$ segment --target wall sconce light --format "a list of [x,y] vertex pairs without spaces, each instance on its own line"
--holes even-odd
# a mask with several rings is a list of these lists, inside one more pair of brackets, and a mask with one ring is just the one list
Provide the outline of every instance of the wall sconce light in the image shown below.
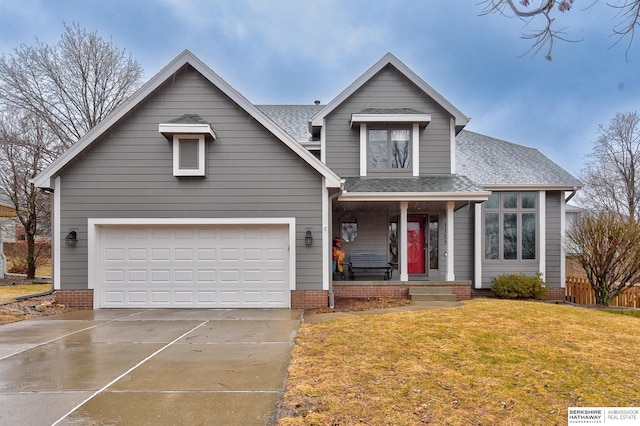
[[71,247],[75,247],[77,242],[77,235],[76,231],[70,231],[65,238],[65,245]]
[[305,234],[305,245],[308,246],[312,246],[313,240],[313,238],[311,230],[307,230]]

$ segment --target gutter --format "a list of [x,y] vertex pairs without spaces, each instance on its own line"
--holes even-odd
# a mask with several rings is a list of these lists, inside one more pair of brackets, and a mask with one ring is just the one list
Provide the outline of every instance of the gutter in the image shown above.
[[571,194],[565,199],[565,203],[567,203],[576,195],[578,187],[573,187],[572,190]]

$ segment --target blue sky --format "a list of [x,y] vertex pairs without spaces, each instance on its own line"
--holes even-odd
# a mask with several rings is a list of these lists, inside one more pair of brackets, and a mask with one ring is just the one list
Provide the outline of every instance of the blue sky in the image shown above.
[[583,11],[577,7],[559,18],[558,28],[566,27],[570,37],[581,42],[556,44],[553,62],[545,61],[543,52],[536,56],[526,55],[531,42],[521,39],[521,33],[537,27],[526,28],[521,20],[482,15],[482,6],[471,0],[375,0],[233,0],[229,1],[181,0],[75,0],[0,2],[0,54],[9,54],[21,44],[32,45],[36,39],[52,44],[60,38],[64,23],[75,22],[124,49],[143,66],[147,80],[185,48],[189,49],[252,102],[259,104],[310,104],[317,99],[328,102],[387,52],[391,52],[472,119],[467,129],[536,148],[575,175],[584,164],[584,156],[591,151],[599,124],[606,124],[615,113],[637,110],[640,97],[640,39],[627,51],[627,40],[614,46],[616,38],[611,36],[616,14],[603,1]]

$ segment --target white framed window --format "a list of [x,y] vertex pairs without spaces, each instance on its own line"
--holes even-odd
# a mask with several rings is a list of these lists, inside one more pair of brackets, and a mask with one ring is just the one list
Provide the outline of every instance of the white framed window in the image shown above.
[[173,172],[174,176],[205,176],[205,134],[173,134]]
[[537,246],[537,194],[533,192],[494,192],[484,204],[485,260],[512,260],[517,261],[536,260]]
[[368,147],[367,151],[368,161],[368,169],[372,171],[378,170],[399,169],[411,169],[411,128],[368,128]]

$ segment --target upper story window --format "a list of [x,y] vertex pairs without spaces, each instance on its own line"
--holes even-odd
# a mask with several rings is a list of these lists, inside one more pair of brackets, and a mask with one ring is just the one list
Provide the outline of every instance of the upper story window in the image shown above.
[[431,120],[431,115],[409,108],[368,108],[360,112],[351,115],[351,126],[359,126],[360,132],[360,176],[366,176],[370,173],[402,173],[414,176],[419,176],[419,159],[420,129],[425,127]]
[[173,136],[173,172],[174,176],[205,176],[205,146],[204,135],[181,135],[177,134]]
[[159,124],[159,132],[172,141],[173,147],[173,176],[205,176],[205,143],[206,139],[215,140],[216,136],[210,124],[206,122],[197,114],[186,114],[167,123],[163,123]]
[[371,128],[368,132],[368,166],[370,170],[401,169],[409,169],[412,167],[411,156],[411,128],[387,129]]

